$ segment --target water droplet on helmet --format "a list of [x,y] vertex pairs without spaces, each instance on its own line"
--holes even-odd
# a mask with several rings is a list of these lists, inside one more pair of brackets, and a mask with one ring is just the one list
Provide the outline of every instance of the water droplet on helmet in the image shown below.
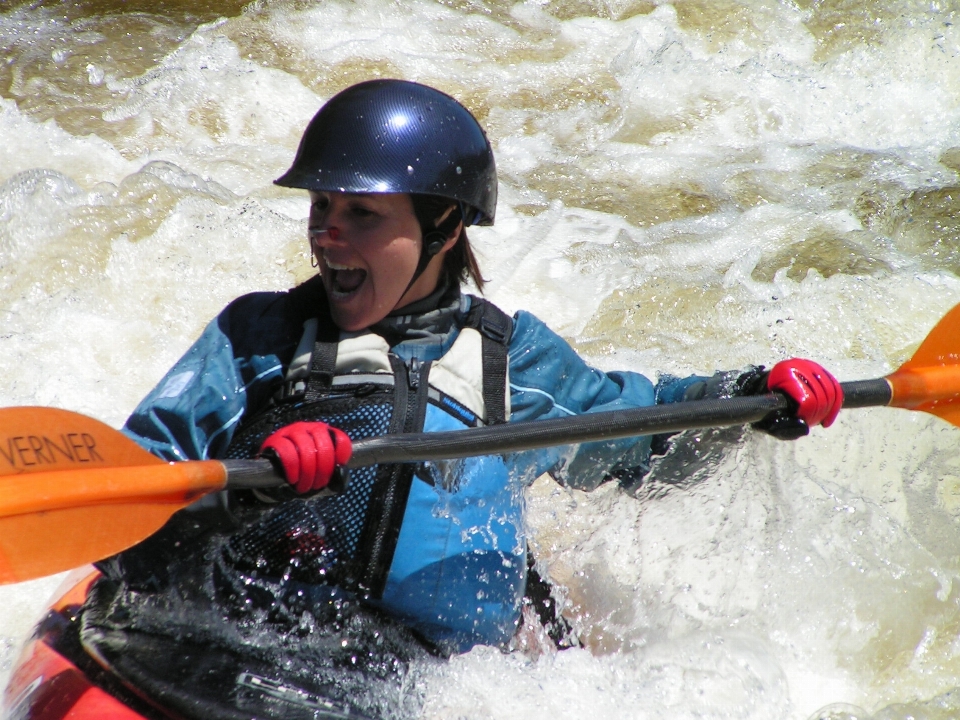
[[413,167],[408,165],[407,170],[408,174],[412,174],[411,175],[414,173],[414,169]]
[[456,167],[456,172],[458,175],[462,174],[462,168],[459,166]]

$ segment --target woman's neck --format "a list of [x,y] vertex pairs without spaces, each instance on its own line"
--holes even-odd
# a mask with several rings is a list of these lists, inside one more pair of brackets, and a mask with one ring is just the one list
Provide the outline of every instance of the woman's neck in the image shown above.
[[452,285],[442,280],[437,288],[428,296],[396,310],[379,322],[371,326],[370,330],[385,337],[391,346],[402,342],[413,341],[418,343],[429,342],[436,342],[449,333],[455,323],[461,308],[461,292],[459,284]]

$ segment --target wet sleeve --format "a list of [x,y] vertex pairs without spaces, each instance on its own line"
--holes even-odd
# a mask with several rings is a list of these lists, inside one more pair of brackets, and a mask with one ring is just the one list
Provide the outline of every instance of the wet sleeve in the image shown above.
[[211,322],[193,345],[136,408],[122,430],[151,453],[168,460],[209,459],[223,456],[247,407],[258,405],[269,390],[282,378],[283,366],[279,357],[273,353],[253,352],[243,346],[243,338],[231,329],[232,314],[239,310],[236,301]]
[[[653,384],[643,375],[633,372],[603,372],[586,364],[567,343],[531,314],[520,311],[515,318],[514,331],[510,344],[509,377],[511,397],[511,422],[553,418],[653,405],[656,400]],[[527,483],[544,472],[549,472],[562,484],[590,491],[626,468],[646,468],[649,459],[650,437],[640,437],[554,448],[518,454],[514,461],[516,470]]]
[[686,401],[732,397],[743,394],[751,394],[751,386],[755,386],[756,382],[765,378],[764,367],[750,366],[741,370],[720,371],[711,376],[702,376],[694,375],[682,378],[664,374],[659,378],[655,388],[656,403],[660,404]]

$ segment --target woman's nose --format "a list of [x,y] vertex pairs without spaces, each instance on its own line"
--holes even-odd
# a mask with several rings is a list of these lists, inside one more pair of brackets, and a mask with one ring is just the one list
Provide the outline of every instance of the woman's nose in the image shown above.
[[332,227],[322,229],[318,228],[309,228],[309,237],[312,242],[317,245],[324,243],[324,241],[332,241],[336,242],[340,236],[340,229],[334,226]]

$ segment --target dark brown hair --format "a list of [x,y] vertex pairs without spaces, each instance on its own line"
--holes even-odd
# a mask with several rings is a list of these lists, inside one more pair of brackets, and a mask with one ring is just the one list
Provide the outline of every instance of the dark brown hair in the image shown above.
[[[460,205],[449,199],[430,195],[412,194],[411,198],[415,215],[420,225],[425,244],[429,235],[439,233],[447,240],[462,220]],[[469,242],[465,227],[461,227],[460,233],[456,243],[447,253],[444,259],[442,272],[450,284],[460,284],[470,279],[481,293],[486,282],[481,273],[478,262]],[[437,224],[437,219],[443,216],[452,206],[452,211],[441,223]]]

